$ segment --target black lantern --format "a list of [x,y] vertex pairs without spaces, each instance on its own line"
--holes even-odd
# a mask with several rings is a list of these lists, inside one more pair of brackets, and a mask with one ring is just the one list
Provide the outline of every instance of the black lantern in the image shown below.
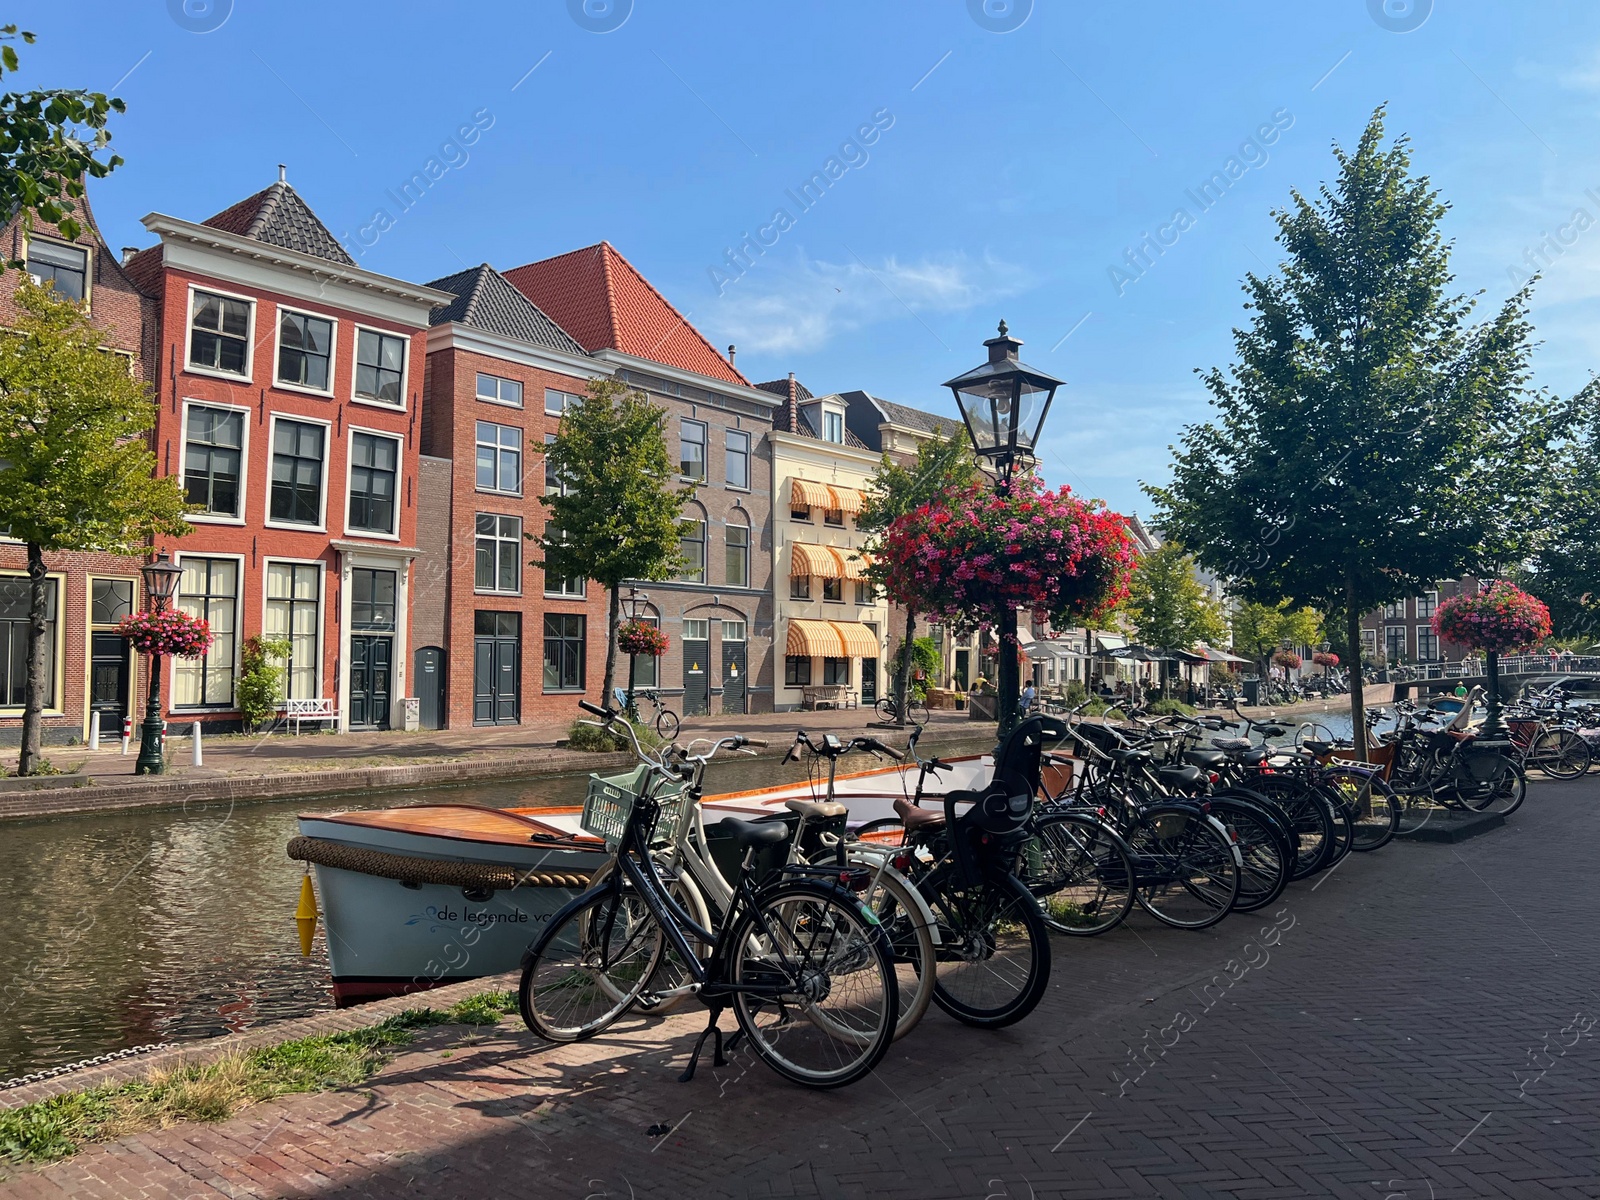
[[975,450],[980,457],[993,460],[1003,477],[1008,477],[1017,459],[1034,458],[1042,429],[1055,393],[1064,381],[1020,362],[1016,353],[1023,342],[1009,335],[1005,321],[1000,321],[997,336],[986,341],[990,361],[946,383],[954,395]]
[[141,568],[146,594],[154,611],[159,612],[165,610],[176,591],[182,572],[182,568],[171,562],[169,554],[161,551],[154,562],[145,565]]
[[[634,622],[649,608],[649,595],[631,585],[626,596],[621,599],[622,614],[627,621]],[[625,691],[624,710],[630,719],[637,717],[634,693],[636,674],[636,654],[630,651],[628,655],[628,679]],[[611,698],[607,697],[607,705],[611,703]]]

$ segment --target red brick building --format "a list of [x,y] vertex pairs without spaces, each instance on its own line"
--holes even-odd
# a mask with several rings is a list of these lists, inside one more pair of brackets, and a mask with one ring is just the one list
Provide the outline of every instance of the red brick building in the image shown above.
[[1432,619],[1440,601],[1460,595],[1476,595],[1480,586],[1475,578],[1445,581],[1415,597],[1384,605],[1378,610],[1365,614],[1361,622],[1362,653],[1371,661],[1380,655],[1387,666],[1435,664],[1458,661],[1473,655],[1467,648],[1438,637],[1432,630]]
[[[43,725],[45,743],[81,742],[87,736],[91,711],[99,711],[106,736],[115,737],[125,716],[137,708],[141,664],[111,627],[142,603],[139,561],[106,554],[46,553],[51,602],[47,632],[49,676]],[[0,233],[6,257],[26,264],[26,274],[85,304],[108,349],[129,356],[131,369],[139,378],[148,378],[148,359],[142,338],[147,313],[153,307],[125,273],[102,236],[86,199],[78,201],[80,235],[68,240],[53,226],[38,222],[30,235],[18,217]],[[0,536],[0,741],[11,746],[19,742],[24,691],[28,604],[27,557],[23,544]],[[0,274],[0,325],[11,326],[16,313],[15,293],[24,273],[10,270]]]
[[174,719],[234,727],[241,642],[262,633],[290,640],[285,692],[291,700],[324,700],[335,712],[339,730],[398,726],[409,689],[411,569],[417,551],[416,508],[423,363],[430,311],[454,296],[360,269],[279,172],[280,181],[199,224],[155,213],[142,221],[162,242],[131,257],[126,272],[154,301],[152,372],[160,414],[154,441],[159,471],[182,477],[195,532],[167,548],[183,570],[175,604],[210,621],[216,639],[205,658],[168,664],[162,694]]
[[452,294],[452,303],[434,312],[427,350],[420,437],[424,471],[414,592],[414,677],[424,728],[531,723],[574,715],[574,700],[597,685],[607,645],[606,600],[601,587],[583,579],[554,579],[529,563],[539,555],[527,538],[545,532],[545,509],[538,498],[557,482],[548,478],[542,455],[544,445],[554,438],[562,410],[594,378],[611,372],[487,263],[428,285]]

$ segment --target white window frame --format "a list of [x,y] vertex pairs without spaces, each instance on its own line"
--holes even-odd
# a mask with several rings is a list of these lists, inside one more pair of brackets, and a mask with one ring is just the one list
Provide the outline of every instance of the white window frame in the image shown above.
[[328,572],[326,563],[322,560],[279,556],[264,556],[262,560],[261,587],[262,598],[261,623],[262,638],[267,636],[267,614],[271,600],[268,594],[267,582],[271,565],[312,566],[318,569],[317,600],[318,622],[316,676],[316,698],[325,698],[325,682],[323,666],[325,658],[325,637],[327,629],[326,586]]
[[[231,292],[215,287],[190,283],[187,288],[184,342],[184,373],[236,382],[252,383],[255,363],[256,328],[259,300],[254,296]],[[195,365],[188,360],[192,345],[194,309],[193,300],[197,291],[246,303],[248,307],[245,371],[242,375]]]
[[[183,560],[188,557],[207,559],[228,559],[236,562],[236,588],[234,597],[235,615],[232,697],[227,705],[216,704],[181,706],[176,703],[176,660],[169,656],[164,658],[162,665],[165,675],[163,684],[165,700],[172,712],[222,712],[237,711],[237,688],[241,663],[242,642],[246,636],[242,622],[243,594],[245,579],[245,555],[206,551],[180,552],[174,554],[174,563],[181,569]],[[176,609],[181,586],[181,576],[172,598],[172,607]],[[298,530],[306,527],[292,526]]]
[[[263,518],[263,527],[313,533],[327,533],[329,466],[333,447],[332,436],[332,421],[293,413],[280,413],[275,411],[269,414]],[[320,497],[319,521],[315,526],[271,519],[272,468],[275,446],[276,423],[281,419],[306,424],[322,425],[325,432]]]
[[[390,412],[404,412],[408,410],[409,381],[413,347],[411,336],[378,326],[354,323],[353,328],[350,402]],[[358,395],[356,391],[359,372],[359,338],[363,330],[399,340],[405,345],[401,372],[400,405],[392,405],[379,400]]]
[[[274,318],[274,345],[272,369],[272,386],[276,389],[325,398],[334,398],[337,367],[337,350],[340,328],[339,319],[333,315],[281,304],[275,307]],[[298,384],[285,382],[280,379],[281,343],[281,317],[284,313],[325,321],[331,323],[328,375],[328,386],[324,389],[317,389]]]
[[63,238],[55,238],[30,232],[24,237],[23,260],[24,271],[32,277],[32,272],[26,268],[29,247],[35,242],[51,244],[81,252],[85,255],[84,297],[82,301],[86,311],[92,311],[92,300],[95,263],[94,246],[68,241]]
[[[753,455],[753,440],[749,431],[730,427],[725,429],[724,472],[724,485],[727,490],[746,493],[750,492],[753,475],[752,463]],[[732,440],[743,437],[744,445],[742,456],[744,461],[746,482],[741,485],[728,481],[728,464],[736,457],[731,448]]]
[[[740,620],[731,620],[723,619],[721,623],[721,640],[725,643],[729,642],[740,643],[748,642],[748,630],[746,621]],[[730,633],[730,627],[736,632]]]
[[[1415,599],[1415,612],[1418,620],[1428,620],[1433,616],[1438,604],[1438,592],[1434,590],[1428,590]],[[1425,603],[1429,610],[1424,614],[1423,609]]]
[[[473,568],[474,572],[473,591],[475,595],[488,596],[506,596],[519,597],[523,595],[523,581],[526,564],[521,560],[520,549],[515,555],[517,562],[517,579],[515,590],[502,590],[497,586],[486,588],[479,586],[476,577],[477,541],[482,536],[476,528],[477,518],[483,516],[495,518],[497,529],[492,539],[497,545],[508,540],[498,534],[498,522],[502,520],[514,520],[517,525],[516,539],[513,544],[520,545],[525,531],[525,519],[517,513],[474,512],[474,545]],[[497,580],[499,560],[497,554],[495,575]]]
[[[820,440],[833,445],[846,445],[845,422],[845,413],[842,409],[823,407],[821,411],[822,429],[818,431]],[[828,437],[827,434],[830,418],[836,418],[838,422],[839,434],[837,441]]]
[[[544,597],[555,599],[585,599],[587,594],[587,579],[581,576],[571,577],[559,577],[555,579],[556,586],[552,586],[552,572],[541,569],[543,580],[541,587]],[[564,586],[576,579],[577,585],[576,590],[570,590]],[[547,521],[544,531],[548,532],[550,525]],[[526,522],[523,529],[526,531]]]
[[[724,522],[724,583],[726,587],[746,589],[751,588],[752,567],[752,546],[751,527],[742,521],[730,520]],[[741,583],[737,583],[727,577],[728,532],[734,529],[742,530],[745,535],[745,580]]]
[[[497,422],[479,419],[474,419],[474,447],[473,466],[475,491],[484,494],[520,497],[524,496],[524,482],[527,472],[527,431],[518,426],[502,425]],[[517,433],[519,464],[516,490],[499,487],[486,487],[477,481],[477,451],[479,447],[489,445],[480,441],[478,435],[478,425],[488,424],[496,430],[511,429]],[[497,440],[494,444],[495,454],[495,475],[499,476],[499,454],[502,448]]]
[[[1418,662],[1433,662],[1442,659],[1442,639],[1433,630],[1431,624],[1420,624],[1415,627],[1415,644],[1417,648],[1415,656]],[[1425,636],[1432,640],[1434,654],[1426,658],[1422,655],[1423,640]]]
[[[403,505],[401,489],[405,479],[404,435],[383,429],[353,425],[346,425],[346,473],[343,509],[343,528],[346,537],[399,542]],[[351,482],[353,475],[353,438],[358,433],[390,439],[397,444],[395,474],[394,521],[392,530],[388,534],[350,527],[349,508],[352,497]],[[383,409],[389,406],[377,405]]]
[[[709,433],[709,423],[694,418],[680,417],[680,446],[677,469],[681,480],[709,486],[710,474]],[[682,473],[682,453],[685,440],[684,434],[689,426],[698,427],[701,432],[702,468],[703,474],[698,477]]]
[[[65,572],[49,571],[45,578],[55,581],[57,617],[51,666],[55,673],[54,704],[40,711],[42,716],[64,716],[65,668],[65,636],[67,621],[67,577]],[[16,706],[0,706],[0,715],[12,718],[24,713],[26,705]],[[26,570],[0,569],[0,576],[29,579]],[[137,588],[134,602],[139,600]]]
[[[526,383],[520,380],[486,371],[474,370],[474,396],[477,401],[520,410],[525,409]],[[493,397],[484,396],[478,389],[478,380],[483,378],[492,379],[502,384],[507,383],[516,384],[524,399],[516,402]]]
[[[564,415],[571,402],[582,398],[576,393],[566,392],[559,389],[547,387],[544,390],[544,415],[559,418]],[[550,406],[550,397],[553,393],[563,397],[562,407],[558,410],[552,410]]]
[[[176,473],[181,487],[185,486],[187,445],[187,423],[191,406],[233,411],[242,414],[241,461],[238,489],[239,501],[239,514],[235,518],[205,513],[187,513],[183,519],[192,524],[245,525],[248,500],[248,470],[253,409],[235,404],[186,397],[181,404],[178,465]],[[268,500],[268,511],[270,507],[270,494]]]
[[[683,618],[682,641],[692,640],[709,642],[710,634],[710,620],[706,618]],[[691,637],[689,631],[691,626],[697,627],[699,633],[699,637]]]

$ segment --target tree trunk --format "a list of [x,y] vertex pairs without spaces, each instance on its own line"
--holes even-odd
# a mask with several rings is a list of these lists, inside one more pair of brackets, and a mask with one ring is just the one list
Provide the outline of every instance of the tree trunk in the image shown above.
[[607,646],[603,684],[600,700],[602,707],[611,708],[617,650],[616,641],[620,608],[620,583],[609,589],[607,640]]
[[901,651],[901,658],[895,683],[895,697],[898,715],[897,721],[902,727],[908,723],[909,686],[913,653],[912,644],[914,638],[915,612],[907,608],[906,613],[906,624]]
[[1364,714],[1364,690],[1361,654],[1360,622],[1361,616],[1356,599],[1353,579],[1349,579],[1346,588],[1346,631],[1351,651],[1350,682],[1352,733],[1357,759],[1365,762],[1368,758],[1367,730]]
[[46,630],[48,587],[47,571],[40,544],[29,542],[26,547],[30,588],[30,603],[26,651],[25,702],[17,772],[19,776],[34,775],[39,768],[42,756],[42,715],[49,678]]

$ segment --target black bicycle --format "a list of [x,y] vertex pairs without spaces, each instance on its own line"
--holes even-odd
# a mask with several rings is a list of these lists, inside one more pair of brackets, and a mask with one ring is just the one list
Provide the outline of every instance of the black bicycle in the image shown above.
[[[743,852],[732,901],[710,930],[694,920],[672,896],[650,853],[652,835],[665,807],[672,807],[686,788],[698,797],[705,765],[720,749],[742,749],[751,739],[736,736],[720,739],[699,756],[669,745],[657,758],[646,752],[620,713],[579,701],[607,729],[620,729],[631,740],[642,765],[633,792],[596,778],[585,806],[584,829],[604,837],[616,857],[605,880],[561,908],[524,957],[519,994],[520,1013],[530,1029],[550,1041],[571,1042],[594,1037],[639,1003],[666,955],[674,957],[672,976],[688,982],[649,996],[653,1003],[681,993],[695,994],[710,1010],[709,1022],[694,1048],[682,1081],[691,1080],[705,1041],[715,1037],[715,1063],[725,1065],[720,1013],[731,1006],[739,1028],[726,1047],[747,1036],[759,1057],[782,1076],[807,1087],[832,1088],[858,1081],[874,1069],[894,1038],[898,1008],[897,980],[891,949],[875,915],[857,898],[872,882],[869,868],[783,864],[763,880],[754,877],[758,854],[786,843],[793,833],[787,822],[726,819],[719,826]],[[711,948],[697,953],[692,941]]]

